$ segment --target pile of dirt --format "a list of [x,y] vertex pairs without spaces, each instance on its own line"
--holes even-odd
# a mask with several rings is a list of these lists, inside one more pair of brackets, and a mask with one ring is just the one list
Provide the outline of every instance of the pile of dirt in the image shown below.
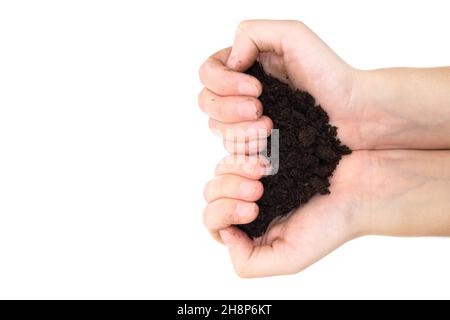
[[[263,114],[271,118],[274,124],[274,129],[279,129],[279,169],[276,174],[264,177],[260,180],[264,186],[264,193],[261,199],[257,201],[259,208],[259,214],[256,220],[249,224],[238,226],[253,238],[263,235],[271,221],[277,217],[286,215],[308,201],[316,194],[329,194],[329,178],[333,173],[343,155],[350,154],[351,150],[347,146],[343,145],[337,137],[337,128],[329,124],[329,118],[326,112],[320,106],[315,104],[315,100],[308,92],[291,89],[288,85],[266,74],[260,64],[256,62],[246,73],[255,77],[262,83],[263,91],[259,98],[263,105]],[[268,144],[270,148],[270,137]]]

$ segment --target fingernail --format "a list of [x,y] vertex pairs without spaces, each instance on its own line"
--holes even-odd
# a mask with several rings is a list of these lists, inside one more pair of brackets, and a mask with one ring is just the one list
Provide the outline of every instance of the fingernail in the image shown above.
[[250,181],[244,181],[246,182],[242,182],[240,185],[239,193],[241,197],[249,198],[253,196],[255,194],[255,190],[256,188],[254,183]]
[[251,124],[248,128],[252,130],[259,130],[266,129],[266,127],[265,122],[261,120],[256,121]]
[[238,61],[238,55],[234,52],[232,52],[229,57],[227,61],[227,66],[231,69],[235,69],[237,67]]
[[252,140],[248,142],[248,151],[251,153],[257,153],[259,152],[259,148],[262,147],[262,142],[261,142],[258,140]]
[[[270,165],[266,166],[253,165],[249,164],[244,164],[243,167],[246,172],[252,177],[257,176],[263,176],[270,175],[272,168]],[[256,148],[251,151],[256,151]]]
[[253,138],[258,139],[263,139],[267,138],[268,134],[267,133],[267,129],[266,125],[264,121],[257,121],[248,126],[248,127],[246,131],[246,135]]
[[241,103],[238,105],[238,112],[241,117],[247,119],[255,119],[257,118],[257,114],[256,107],[254,103],[250,101],[246,101]]
[[266,158],[266,157],[261,155],[258,159],[261,163],[262,166],[267,167],[265,166],[270,166],[271,164],[271,163],[270,159]]
[[242,82],[238,84],[238,90],[241,95],[252,96],[258,96],[258,88],[254,84],[247,82]]
[[250,216],[254,211],[254,204],[246,203],[238,203],[236,206],[236,213],[239,217],[244,218]]
[[224,229],[219,231],[219,234],[222,240],[227,247],[231,246],[233,242],[233,236],[229,230]]
[[247,163],[248,164],[243,164],[243,169],[250,177],[254,177],[260,174],[260,168],[259,166],[255,164],[251,164]]
[[262,175],[263,176],[265,176],[272,175],[273,169],[273,168],[270,164],[269,166],[261,168],[263,172]]

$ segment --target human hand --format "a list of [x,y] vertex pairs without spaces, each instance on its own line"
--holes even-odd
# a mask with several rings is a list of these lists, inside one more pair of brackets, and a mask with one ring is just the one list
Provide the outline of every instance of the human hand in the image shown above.
[[250,136],[247,143],[234,143],[233,129],[248,129],[252,124],[257,129],[265,129],[269,131],[272,127],[271,120],[264,116],[260,117],[263,109],[257,98],[261,91],[261,84],[254,78],[242,73],[258,58],[267,72],[296,88],[308,91],[329,115],[331,124],[339,127],[339,136],[343,143],[353,150],[382,149],[443,149],[450,148],[450,89],[450,68],[395,68],[364,71],[351,67],[336,55],[324,42],[301,22],[287,21],[251,20],[242,22],[238,28],[233,47],[221,50],[205,61],[200,70],[200,77],[205,87],[199,95],[199,105],[210,117],[210,127],[225,135],[225,130],[230,129],[230,135],[224,139],[225,146],[229,152],[256,152],[265,147],[264,142],[256,143],[257,137]]
[[216,167],[216,177],[205,186],[205,197],[208,203],[204,211],[204,223],[213,236],[227,246],[236,272],[242,277],[256,277],[297,273],[346,242],[357,237],[367,235],[416,236],[450,236],[450,204],[448,200],[448,190],[450,190],[450,151],[426,151],[386,150],[384,151],[357,151],[342,159],[330,181],[330,195],[316,196],[288,216],[271,224],[265,234],[261,238],[251,239],[234,225],[251,222],[258,215],[258,208],[255,202],[262,193],[262,185],[257,181],[266,170],[264,163],[242,156],[229,156]]
[[258,207],[255,202],[262,194],[262,185],[258,180],[266,170],[265,165],[259,160],[251,159],[245,156],[229,156],[219,163],[216,169],[216,177],[206,185],[204,195],[208,204],[204,211],[204,223],[214,238],[222,242],[228,247],[233,264],[238,275],[242,277],[255,277],[294,273],[300,271],[359,234],[362,203],[369,181],[362,177],[369,179],[373,176],[370,156],[370,152],[360,151],[343,158],[331,180],[330,195],[324,196],[317,196],[287,217],[272,223],[264,235],[256,239],[250,239],[243,231],[232,225],[249,223],[255,219],[258,213]]
[[[264,142],[258,144],[254,142],[264,137],[252,136],[250,129],[264,129],[268,135],[273,126],[271,120],[262,114],[262,106],[257,98],[261,92],[261,85],[257,79],[242,73],[252,65],[257,57],[267,72],[295,88],[308,91],[329,114],[331,123],[339,128],[339,136],[343,143],[354,149],[362,148],[365,144],[359,139],[361,106],[353,97],[360,96],[354,93],[359,72],[340,59],[326,44],[302,23],[295,21],[276,21],[256,20],[242,22],[237,30],[233,48],[223,49],[209,58],[200,68],[200,77],[205,87],[199,95],[199,105],[210,117],[209,126],[221,133],[224,138],[224,144],[228,151],[240,153],[244,151],[248,153],[256,152],[265,147]],[[247,145],[235,145],[233,132],[238,132],[238,129],[249,132]]]
[[[216,178],[205,187],[205,194],[208,204],[204,213],[205,224],[216,239],[225,243],[229,249],[236,270],[242,277],[249,277],[291,273],[299,271],[354,237],[367,234],[382,234],[408,236],[450,234],[450,210],[444,190],[450,190],[450,173],[447,169],[450,158],[449,152],[391,151],[358,151],[354,150],[401,148],[445,148],[450,146],[450,109],[446,108],[450,99],[447,88],[450,84],[448,68],[360,71],[349,66],[338,57],[313,33],[301,23],[290,21],[247,21],[240,24],[233,47],[219,51],[205,62],[199,73],[205,87],[199,95],[199,105],[210,117],[209,126],[223,134],[225,146],[231,153],[256,153],[266,145],[250,134],[257,129],[264,129],[268,135],[273,125],[269,118],[262,116],[262,106],[257,98],[261,92],[261,85],[257,79],[243,73],[257,57],[267,72],[294,87],[310,92],[329,115],[331,124],[339,127],[339,138],[355,152],[343,158],[330,181],[330,195],[315,197],[288,217],[273,223],[263,237],[252,240],[232,224],[250,223],[259,214],[255,201],[262,195],[259,168],[251,171],[242,164],[218,166]],[[249,134],[243,144],[235,143],[232,133],[241,130]],[[427,115],[423,116],[422,107],[430,104]],[[240,187],[243,182],[247,183],[247,188]],[[438,168],[445,170],[436,175]],[[426,85],[418,87],[419,82]]]
[[[226,132],[251,131],[248,129],[265,129],[268,134],[272,126],[271,120],[265,116],[261,117],[262,107],[257,98],[261,92],[261,85],[258,80],[241,72],[249,68],[257,56],[267,72],[296,88],[308,91],[314,95],[319,104],[330,106],[326,110],[329,114],[333,125],[344,126],[344,131],[340,130],[340,138],[353,148],[358,145],[358,124],[354,119],[355,110],[351,100],[353,84],[357,71],[345,63],[336,55],[311,31],[301,23],[290,21],[275,22],[271,21],[253,21],[242,23],[238,29],[232,53],[230,49],[221,50],[205,62],[200,71],[200,76],[205,86],[199,97],[199,104],[203,111],[210,115],[210,128],[219,130],[224,137],[224,145],[231,153],[255,153],[266,145],[257,139],[262,137],[249,135],[244,146],[236,144],[234,140],[235,136],[226,136]],[[265,245],[256,247],[265,248],[278,236],[289,243],[293,240],[290,235],[292,231],[280,234],[281,226],[286,226],[288,230],[293,230],[290,226],[300,219],[295,214],[289,219],[278,223],[278,227],[271,227],[264,237],[254,242],[238,229],[229,225],[250,222],[258,215],[258,207],[254,202],[263,194],[262,185],[259,181],[243,178],[243,166],[237,165],[233,166],[227,165],[228,170],[220,166],[217,171],[223,173],[208,184],[205,190],[205,198],[209,203],[205,210],[205,223],[212,234],[219,241],[223,240],[229,247],[233,257],[239,257],[232,248],[257,248],[251,244]],[[290,268],[302,268],[302,261],[295,264],[282,264],[283,259],[278,260],[281,266],[272,268],[265,273],[248,266],[240,267],[244,264],[233,260],[237,271],[241,276],[247,276],[245,269],[250,270],[248,276],[256,276],[290,272]],[[304,256],[304,267],[333,248],[324,248],[311,253],[316,258]],[[245,190],[239,186],[245,182],[249,185],[249,194],[241,194]],[[265,39],[257,34],[271,34],[275,31],[272,39]],[[338,245],[346,238],[342,232],[341,241],[328,243],[332,245]],[[241,242],[232,241],[236,236],[240,236]],[[267,267],[267,261],[260,263],[260,267]],[[260,48],[264,44],[269,44],[268,48]],[[251,110],[243,112],[250,104]],[[259,257],[263,262],[268,257]],[[239,246],[229,245],[238,242]],[[282,44],[278,39],[284,39]],[[255,42],[258,47],[252,47]],[[257,144],[251,144],[256,140]]]

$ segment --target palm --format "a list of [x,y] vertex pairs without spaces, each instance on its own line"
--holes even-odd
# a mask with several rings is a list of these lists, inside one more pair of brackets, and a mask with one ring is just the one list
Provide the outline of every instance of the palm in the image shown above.
[[[360,151],[347,156],[342,159],[331,180],[330,194],[325,196],[317,196],[297,210],[287,219],[282,220],[272,225],[263,237],[255,240],[255,245],[269,245],[274,248],[279,259],[289,261],[292,266],[296,268],[293,272],[302,270],[356,235],[352,225],[348,221],[354,221],[353,216],[357,211],[364,188],[364,182],[360,178],[368,175],[369,167],[367,163],[370,152]],[[361,193],[354,191],[359,189]]]
[[[313,44],[309,47],[306,43],[304,47],[311,49],[308,50],[301,48],[304,52],[299,52],[298,48],[290,50],[281,57],[274,53],[262,53],[259,58],[265,70],[282,81],[286,82],[292,87],[298,89],[307,91],[313,95],[316,100],[329,115],[331,123],[339,128],[339,136],[344,143],[348,145],[351,149],[360,149],[364,147],[363,143],[360,139],[358,119],[360,111],[359,106],[355,105],[352,97],[355,93],[355,86],[357,75],[357,71],[348,65],[337,56],[327,47],[322,47],[315,51]],[[295,52],[290,56],[289,52]]]

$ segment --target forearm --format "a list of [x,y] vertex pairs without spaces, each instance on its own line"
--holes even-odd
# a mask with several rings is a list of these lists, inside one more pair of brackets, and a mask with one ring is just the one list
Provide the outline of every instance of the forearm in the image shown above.
[[368,196],[365,200],[366,205],[362,219],[362,233],[401,236],[450,236],[450,151],[373,151],[374,175],[367,186]]
[[399,68],[362,71],[360,75],[358,98],[363,109],[361,123],[361,138],[365,141],[369,141],[369,147],[374,147],[378,149],[388,148],[393,149],[398,148],[421,149],[443,149],[450,148],[450,66],[441,68]]

